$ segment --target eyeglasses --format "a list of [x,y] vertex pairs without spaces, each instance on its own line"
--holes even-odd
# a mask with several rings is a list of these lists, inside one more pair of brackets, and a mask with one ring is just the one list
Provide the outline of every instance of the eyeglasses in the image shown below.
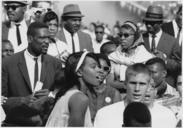
[[110,67],[106,67],[108,66],[104,67],[101,67],[101,69],[107,72],[111,71],[110,70]]
[[118,33],[119,37],[123,37],[123,35],[126,39],[127,38],[132,35],[135,35],[131,33],[119,33],[119,35]]
[[24,5],[7,5],[3,7],[7,10],[9,10],[10,8],[15,11],[16,9],[23,6]]
[[96,31],[95,33],[98,34],[103,34],[105,32],[100,31],[102,32],[97,31],[99,32]]

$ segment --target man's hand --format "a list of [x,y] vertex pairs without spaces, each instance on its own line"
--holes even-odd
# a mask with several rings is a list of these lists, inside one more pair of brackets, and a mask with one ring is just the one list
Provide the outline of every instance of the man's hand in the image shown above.
[[48,96],[50,92],[48,89],[42,89],[38,91],[37,90],[34,94],[34,97],[39,98],[44,96]]
[[7,102],[5,101],[9,98],[2,96],[1,97],[1,105],[2,105]]
[[160,58],[164,60],[165,61],[167,57],[166,54],[156,49],[154,53],[155,56]]

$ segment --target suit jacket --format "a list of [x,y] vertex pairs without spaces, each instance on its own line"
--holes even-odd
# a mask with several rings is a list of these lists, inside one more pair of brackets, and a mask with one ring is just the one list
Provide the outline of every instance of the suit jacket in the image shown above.
[[[163,32],[161,36],[158,44],[157,49],[158,50],[166,54],[167,56],[167,66],[166,64],[168,72],[167,81],[169,84],[174,86],[175,84],[177,70],[179,69],[181,65],[181,61],[180,48],[177,41],[174,37],[169,35],[164,32]],[[144,35],[143,33],[144,45],[149,52],[150,52],[149,37],[148,33],[145,33]]]
[[[91,52],[93,52],[92,40],[91,39],[90,35],[88,35],[88,34],[81,31],[79,31],[77,32],[79,40],[80,50],[81,51],[84,49],[86,49]],[[62,41],[67,43],[66,40],[62,27],[61,30],[58,32],[57,37]]]
[[[6,113],[6,122],[14,123],[15,124],[20,125],[29,126],[33,125],[29,122],[29,117],[32,118],[33,116],[37,116],[40,114],[39,110],[39,106],[35,106],[36,104],[33,106],[32,103],[30,107],[29,101],[23,99],[22,97],[25,97],[30,95],[33,93],[31,87],[28,72],[26,65],[24,54],[24,51],[17,53],[3,60],[2,69],[2,95],[8,97],[8,98],[7,102],[3,105],[3,107]],[[61,61],[48,55],[43,55],[42,58],[42,65],[40,81],[44,84],[43,85],[42,89],[46,89],[53,90],[55,82],[63,78],[63,71]],[[45,97],[37,102],[41,107],[40,103],[42,103],[47,100]],[[17,122],[18,118],[22,121],[21,122]],[[34,109],[31,109],[32,106]],[[22,123],[24,124],[19,124]]]
[[[9,30],[11,26],[11,22],[9,21],[5,21],[7,22],[3,22],[2,25],[2,40],[4,40],[8,39]],[[30,22],[28,21],[26,21],[27,26],[29,26]]]
[[162,26],[162,30],[166,33],[167,33],[172,36],[175,37],[174,33],[173,22],[167,22],[169,23],[164,23]]

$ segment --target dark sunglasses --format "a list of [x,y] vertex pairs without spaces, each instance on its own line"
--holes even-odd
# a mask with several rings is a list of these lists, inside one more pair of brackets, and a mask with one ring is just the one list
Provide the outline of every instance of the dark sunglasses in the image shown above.
[[101,69],[107,72],[111,71],[110,70],[110,67],[106,67],[108,66],[104,67],[101,67]]
[[97,31],[94,33],[99,34],[103,34],[105,32],[97,32]]
[[11,8],[13,10],[15,10],[20,7],[23,7],[23,5],[7,5],[3,7],[7,10],[9,10]]
[[123,37],[123,35],[126,39],[127,38],[132,35],[135,35],[131,33],[119,33],[119,35],[118,33],[119,37]]

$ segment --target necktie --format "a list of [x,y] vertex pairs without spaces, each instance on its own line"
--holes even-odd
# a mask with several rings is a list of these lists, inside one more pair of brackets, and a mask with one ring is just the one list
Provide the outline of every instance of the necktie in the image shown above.
[[72,42],[72,48],[74,54],[75,52],[75,46],[74,41],[73,34],[71,34]]
[[18,45],[20,45],[22,43],[21,40],[20,32],[19,28],[20,24],[16,24],[16,33]]
[[155,44],[155,39],[156,35],[154,34],[153,33],[152,37],[151,50],[152,53],[156,52],[155,51],[155,47],[156,49]]
[[34,89],[38,80],[38,58],[34,58],[35,63],[34,76]]

